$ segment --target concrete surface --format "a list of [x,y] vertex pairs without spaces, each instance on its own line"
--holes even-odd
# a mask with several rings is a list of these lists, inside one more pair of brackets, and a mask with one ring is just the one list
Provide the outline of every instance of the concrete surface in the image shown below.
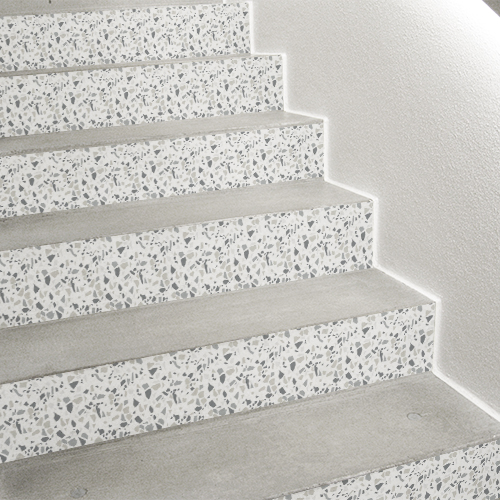
[[86,71],[95,71],[111,69],[134,67],[165,66],[175,64],[179,64],[195,62],[207,62],[216,60],[239,59],[246,58],[255,56],[248,54],[230,54],[228,55],[218,55],[203,57],[182,58],[162,60],[135,61],[119,63],[75,66],[69,67],[46,68],[30,70],[8,71],[0,73],[0,78],[8,78],[13,76],[40,75],[58,73],[68,73]]
[[115,362],[143,357],[277,332],[430,303],[429,299],[378,271],[372,270],[346,273],[222,294],[73,318],[0,330],[0,384]]
[[[88,490],[84,500],[263,500],[359,474],[438,455],[496,439],[500,433],[500,424],[432,375],[428,373],[256,411],[146,434],[109,443],[90,446],[7,463],[0,466],[0,498],[7,500],[55,500],[69,498],[70,491],[78,487]],[[409,420],[408,413],[418,413],[424,417],[419,420]]]
[[364,197],[329,184],[320,179],[315,179],[271,184],[169,197],[80,209],[52,212],[0,219],[0,251],[56,243],[83,240],[100,237],[135,233],[175,226],[270,213],[277,213],[316,208],[366,201]]
[[129,8],[135,8],[139,5],[142,7],[152,6],[206,4],[223,3],[223,0],[128,0],[24,0],[2,0],[0,3],[0,16],[13,15],[22,15],[52,13],[63,12],[72,12]]
[[141,142],[229,132],[275,128],[316,123],[320,124],[321,120],[301,115],[289,113],[282,111],[273,111],[269,112],[241,114],[208,118],[184,120],[175,120],[148,124],[114,127],[108,127],[73,131],[0,138],[0,157],[13,155],[52,151]]

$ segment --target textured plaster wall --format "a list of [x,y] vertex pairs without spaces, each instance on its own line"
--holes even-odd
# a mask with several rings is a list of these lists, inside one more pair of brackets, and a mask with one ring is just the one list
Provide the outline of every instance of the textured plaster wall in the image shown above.
[[480,0],[254,0],[255,50],[263,52],[287,52],[289,109],[327,116],[330,121],[330,175],[332,179],[375,195],[380,201],[379,261],[382,266],[442,298],[443,320],[436,353],[438,369],[500,412],[500,18]]

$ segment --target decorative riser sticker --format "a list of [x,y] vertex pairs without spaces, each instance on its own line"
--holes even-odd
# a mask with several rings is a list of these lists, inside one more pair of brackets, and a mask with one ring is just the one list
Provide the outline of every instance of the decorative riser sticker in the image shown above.
[[0,17],[0,72],[93,65],[179,58],[200,57],[246,53],[250,52],[249,18],[247,5],[228,4],[220,5],[193,5],[85,12]]
[[161,302],[349,271],[365,269],[371,266],[372,252],[372,202],[276,214],[269,214],[174,227],[136,234],[130,234],[0,252],[0,328]]
[[83,71],[0,77],[0,136],[10,136],[146,123],[179,119],[184,119],[276,110],[282,109],[282,65],[280,56],[244,56],[229,58],[188,61],[146,66],[133,66]]
[[8,384],[0,386],[0,457],[3,462],[136,434],[317,395],[431,370],[435,308],[432,304],[313,326],[213,345]]
[[0,218],[58,210],[74,209],[99,205],[194,193],[209,190],[236,188],[260,184],[323,176],[323,124],[310,125],[217,134],[184,138],[23,155],[0,157]]
[[500,441],[491,442],[403,465],[323,486],[303,492],[280,497],[274,500],[498,500],[500,496]]

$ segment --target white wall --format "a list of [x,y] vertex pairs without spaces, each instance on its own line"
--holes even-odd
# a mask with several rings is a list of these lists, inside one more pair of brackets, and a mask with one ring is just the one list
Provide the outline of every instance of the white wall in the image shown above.
[[255,50],[262,52],[287,52],[289,109],[326,116],[330,119],[330,174],[332,179],[376,195],[380,201],[379,261],[382,266],[442,298],[443,320],[436,353],[438,369],[500,412],[500,18],[479,0],[254,0]]

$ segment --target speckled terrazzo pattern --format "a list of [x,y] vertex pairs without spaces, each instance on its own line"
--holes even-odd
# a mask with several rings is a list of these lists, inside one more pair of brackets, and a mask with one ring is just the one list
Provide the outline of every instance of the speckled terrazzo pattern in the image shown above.
[[231,58],[198,60],[145,66],[136,66],[57,73],[0,77],[0,137],[156,122],[254,112],[278,110],[283,106],[282,65],[281,56],[245,56]]
[[73,209],[99,205],[194,193],[209,190],[236,188],[259,184],[319,177],[323,176],[323,124],[308,125],[217,134],[184,138],[23,155],[0,157],[0,218],[58,210]]
[[372,202],[368,202],[277,214],[269,214],[174,227],[137,234],[130,234],[0,252],[0,328],[136,306],[324,275],[371,268],[372,252]]
[[3,462],[136,434],[252,409],[426,371],[431,369],[435,309],[433,304],[297,329],[156,356],[3,385],[0,389],[0,457]]
[[131,62],[245,53],[250,53],[248,11],[247,5],[228,4],[201,5],[158,7],[90,12],[62,13],[40,15],[0,17],[0,72]]
[[500,441],[491,442],[391,468],[370,474],[352,478],[306,491],[280,497],[274,500],[497,500],[500,496]]

